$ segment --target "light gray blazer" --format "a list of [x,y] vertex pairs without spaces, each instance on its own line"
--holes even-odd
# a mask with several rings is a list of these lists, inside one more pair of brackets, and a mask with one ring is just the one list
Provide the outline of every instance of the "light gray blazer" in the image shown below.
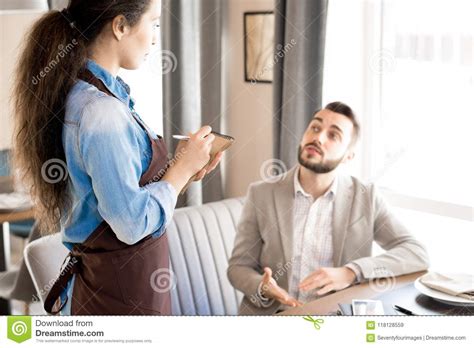
[[[333,213],[333,257],[334,267],[339,267],[351,262],[359,266],[365,279],[370,279],[405,274],[427,269],[429,264],[426,250],[395,217],[373,185],[365,185],[354,177],[340,176],[338,180],[338,189],[335,199]],[[272,306],[264,308],[256,298],[257,289],[262,277],[263,267],[270,267],[279,286],[288,290],[288,282],[293,256],[293,234],[294,174],[298,167],[296,166],[273,182],[260,182],[252,184],[249,188],[237,230],[234,247],[227,273],[231,284],[245,294],[238,314],[247,314],[268,315],[276,312],[280,305],[275,301]],[[372,257],[372,241],[377,242],[386,252],[378,256]]]

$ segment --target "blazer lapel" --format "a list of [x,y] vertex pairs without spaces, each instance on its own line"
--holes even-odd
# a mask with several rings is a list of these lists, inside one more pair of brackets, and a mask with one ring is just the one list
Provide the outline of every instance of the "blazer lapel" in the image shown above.
[[350,177],[344,176],[340,176],[338,179],[338,187],[335,199],[333,213],[333,257],[334,267],[341,267],[342,255],[344,247],[351,210],[353,198],[354,194]]
[[293,181],[295,172],[299,166],[296,166],[289,170],[283,177],[282,181],[279,183],[274,191],[274,202],[276,210],[276,214],[281,243],[283,250],[286,262],[290,262],[293,254],[293,225],[294,193],[294,183]]

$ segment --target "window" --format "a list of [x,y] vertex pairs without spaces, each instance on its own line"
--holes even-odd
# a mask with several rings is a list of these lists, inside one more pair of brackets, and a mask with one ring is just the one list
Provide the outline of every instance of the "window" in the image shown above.
[[471,21],[474,8],[471,1],[430,1],[420,0],[402,1],[384,0],[381,9],[381,46],[375,67],[380,73],[380,123],[377,144],[377,151],[374,163],[376,176],[380,185],[399,193],[434,201],[451,203],[460,206],[473,206],[473,157],[470,150],[474,148],[473,136],[474,66],[474,26]]
[[[362,136],[353,165],[347,169],[350,173],[367,181],[375,182],[392,205],[396,214],[427,247],[432,259],[432,269],[472,272],[469,267],[474,261],[469,247],[474,241],[473,215],[474,197],[474,161],[471,152],[474,146],[474,29],[471,18],[474,11],[474,2],[469,0],[359,0],[329,0],[323,93],[323,103],[340,100],[350,104],[361,118]],[[382,252],[377,247],[375,253]]]
[[160,42],[154,48],[143,65],[137,70],[126,70],[122,69],[119,74],[130,87],[132,97],[136,100],[135,108],[137,112],[150,128],[154,130],[158,135],[163,135],[162,89],[162,55]]
[[362,142],[352,172],[368,181],[373,181],[386,190],[387,194],[402,207],[471,220],[474,194],[472,149],[474,144],[473,140],[474,112],[471,106],[474,96],[474,28],[470,16],[474,11],[474,2],[466,0],[401,0],[365,1],[330,0],[329,4],[323,99],[325,103],[334,100],[344,100],[357,111],[362,120]]

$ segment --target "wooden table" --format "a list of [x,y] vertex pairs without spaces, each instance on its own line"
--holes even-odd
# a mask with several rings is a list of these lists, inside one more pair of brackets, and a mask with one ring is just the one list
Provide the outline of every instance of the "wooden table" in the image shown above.
[[[371,299],[380,295],[385,288],[381,286],[378,287],[372,286],[369,282],[365,282],[334,293],[305,304],[303,306],[289,309],[278,314],[283,315],[305,315],[310,314],[327,315],[334,314],[339,309],[338,304],[341,303],[351,303],[353,299]],[[386,291],[390,290],[393,291],[406,285],[412,283],[420,276],[427,272],[418,272],[389,279],[387,279],[387,285],[390,280],[393,285],[391,286],[387,286]]]
[[35,218],[34,217],[34,211],[32,208],[27,210],[12,212],[6,212],[0,213],[0,223],[2,224],[5,222],[13,222],[31,219]]
[[[25,220],[34,218],[34,209],[29,209],[27,210],[18,211],[4,212],[0,213],[0,272],[6,271],[9,260],[10,249],[9,236],[10,235],[6,235],[7,230],[4,229],[4,223],[9,222],[13,222]],[[10,314],[10,308],[8,300],[0,299],[0,314]]]

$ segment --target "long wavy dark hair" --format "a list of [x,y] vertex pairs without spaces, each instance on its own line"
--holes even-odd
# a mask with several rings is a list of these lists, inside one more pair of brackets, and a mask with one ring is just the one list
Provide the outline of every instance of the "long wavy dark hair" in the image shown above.
[[14,164],[21,175],[21,180],[30,187],[35,206],[35,214],[43,233],[58,232],[63,219],[69,216],[72,202],[69,186],[65,154],[62,142],[62,138],[66,99],[80,72],[84,68],[89,53],[88,49],[105,27],[117,16],[123,15],[131,27],[137,24],[142,16],[149,8],[151,0],[71,0],[65,11],[49,11],[34,24],[27,35],[17,66],[12,97],[14,109],[15,130],[13,151],[14,155]]

